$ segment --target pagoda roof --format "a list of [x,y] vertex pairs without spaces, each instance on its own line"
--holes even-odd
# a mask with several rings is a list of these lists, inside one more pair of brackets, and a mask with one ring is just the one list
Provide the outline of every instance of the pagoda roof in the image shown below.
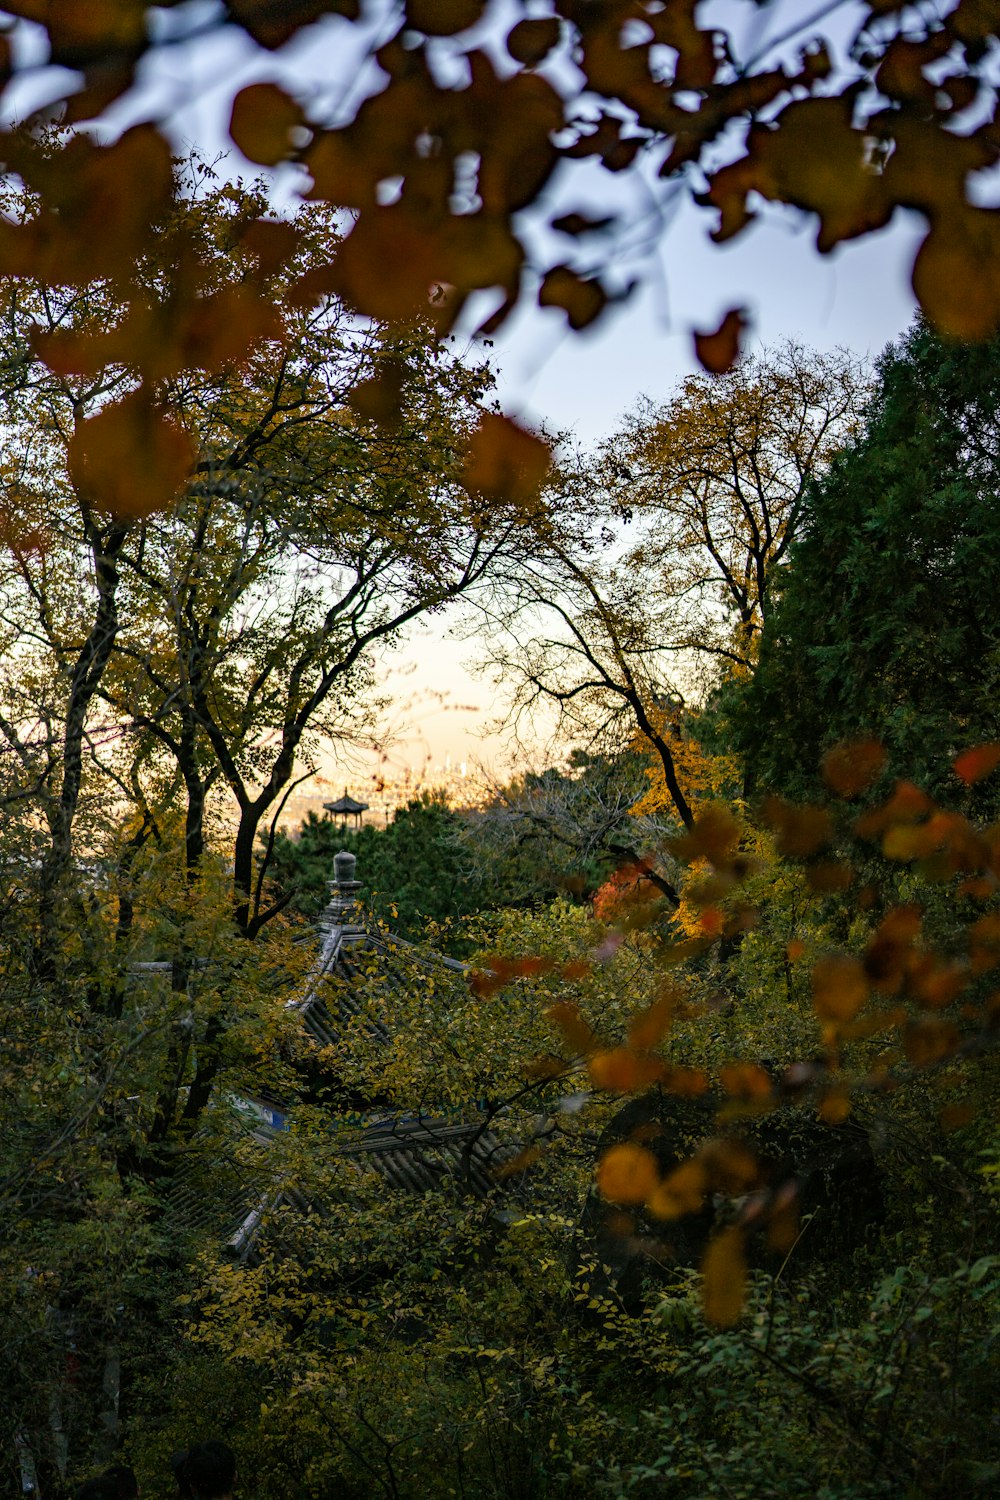
[[323,803],[324,808],[333,814],[344,814],[357,815],[369,809],[369,804],[355,800],[346,793],[337,801]]

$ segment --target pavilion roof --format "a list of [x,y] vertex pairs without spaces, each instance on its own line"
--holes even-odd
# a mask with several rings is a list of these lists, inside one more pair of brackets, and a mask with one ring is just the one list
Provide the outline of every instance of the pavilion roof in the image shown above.
[[345,790],[344,795],[335,801],[322,804],[326,810],[334,814],[347,815],[357,815],[369,809],[369,804],[358,801],[348,795]]

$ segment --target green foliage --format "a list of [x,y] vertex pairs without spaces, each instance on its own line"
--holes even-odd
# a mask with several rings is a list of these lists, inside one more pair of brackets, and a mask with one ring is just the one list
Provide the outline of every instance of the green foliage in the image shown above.
[[809,489],[799,539],[791,550],[776,609],[764,635],[759,668],[751,681],[730,687],[724,699],[729,728],[755,785],[801,797],[815,796],[820,755],[835,741],[871,735],[884,742],[892,775],[909,777],[934,794],[954,800],[961,787],[946,772],[951,757],[963,747],[998,738],[1000,630],[994,599],[994,561],[1000,549],[1000,514],[994,501],[1000,485],[996,414],[1000,393],[1000,344],[970,346],[940,340],[919,322],[898,345],[888,347],[879,364],[877,386],[862,434]]
[[373,919],[406,939],[421,940],[433,923],[437,941],[448,947],[447,928],[491,903],[491,894],[471,872],[459,841],[464,817],[450,808],[443,797],[424,792],[397,810],[385,829],[367,823],[359,829],[347,828],[331,817],[320,818],[310,812],[295,839],[281,833],[274,842],[272,874],[282,888],[293,893],[292,908],[309,918],[316,917],[328,900],[334,855],[342,849],[354,853],[358,859],[357,874],[364,887],[364,905]]

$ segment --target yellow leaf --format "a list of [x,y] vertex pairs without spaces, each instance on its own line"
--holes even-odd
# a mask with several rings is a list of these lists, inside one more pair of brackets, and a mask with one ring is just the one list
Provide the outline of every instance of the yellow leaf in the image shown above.
[[684,1215],[697,1212],[702,1208],[708,1185],[704,1167],[695,1159],[681,1164],[660,1183],[648,1197],[648,1210],[658,1218],[669,1220],[680,1218]]
[[706,1319],[719,1327],[732,1327],[738,1322],[743,1312],[747,1275],[743,1233],[737,1226],[727,1226],[709,1244],[702,1266],[702,1288],[703,1308]]
[[652,1153],[640,1146],[629,1143],[623,1143],[612,1147],[606,1152],[597,1167],[597,1184],[602,1194],[611,1201],[622,1204],[639,1204],[645,1202],[658,1184],[659,1176],[656,1160]]

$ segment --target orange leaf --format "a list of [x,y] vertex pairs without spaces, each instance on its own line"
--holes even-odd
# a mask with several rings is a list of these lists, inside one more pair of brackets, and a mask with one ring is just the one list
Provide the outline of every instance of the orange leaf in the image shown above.
[[822,1120],[829,1125],[839,1125],[849,1116],[851,1109],[850,1100],[845,1093],[839,1090],[834,1090],[827,1093],[820,1104],[818,1112]]
[[596,1174],[599,1190],[610,1201],[622,1204],[643,1204],[658,1186],[659,1174],[656,1160],[651,1152],[636,1144],[624,1143],[610,1147],[598,1165]]
[[727,1094],[747,1098],[767,1098],[772,1092],[772,1083],[768,1074],[760,1065],[744,1063],[735,1063],[721,1067],[719,1076],[721,1085]]
[[709,1244],[702,1266],[702,1290],[703,1308],[706,1319],[719,1327],[732,1327],[738,1322],[743,1312],[747,1275],[743,1233],[737,1226],[727,1226]]
[[671,1066],[664,1071],[663,1086],[667,1092],[680,1097],[699,1097],[708,1091],[710,1081],[706,1072],[702,1069]]
[[648,1199],[648,1208],[653,1215],[662,1219],[675,1219],[701,1210],[708,1187],[706,1176],[703,1166],[697,1160],[689,1160],[678,1167],[652,1191]]
[[834,746],[822,757],[821,766],[822,775],[828,786],[841,797],[852,798],[867,790],[877,778],[886,761],[886,753],[881,744],[869,739],[853,742],[845,742]]
[[598,1053],[591,1057],[588,1065],[591,1078],[595,1087],[619,1093],[626,1093],[644,1090],[659,1082],[664,1075],[664,1065],[656,1059],[639,1056],[625,1048],[617,1048],[609,1051]]
[[731,370],[739,358],[741,337],[749,325],[745,309],[735,308],[728,311],[717,329],[710,333],[695,332],[693,337],[696,355],[703,368],[714,375],[721,375]]
[[747,1144],[739,1138],[731,1136],[710,1140],[701,1147],[699,1154],[712,1190],[728,1197],[740,1196],[759,1183],[760,1171],[757,1159]]
[[954,1025],[934,1017],[924,1017],[914,1022],[907,1028],[904,1038],[904,1048],[908,1059],[916,1068],[928,1067],[952,1055],[958,1045],[959,1035]]
[[657,1045],[670,1028],[675,1006],[675,998],[669,991],[653,1002],[645,1011],[632,1017],[629,1024],[628,1038],[630,1047],[639,1050],[648,1050]]
[[957,756],[953,763],[955,774],[968,785],[971,785],[992,773],[1000,762],[1000,743],[989,743],[968,749]]
[[78,491],[88,504],[125,516],[141,516],[170,505],[187,484],[196,455],[192,440],[152,399],[142,387],[81,423],[70,440],[68,451],[69,472]]
[[873,987],[887,994],[895,993],[900,987],[911,956],[912,947],[920,932],[921,924],[920,910],[915,905],[898,906],[888,913],[867,945],[863,961],[864,970]]
[[499,1167],[495,1168],[491,1174],[495,1180],[501,1181],[522,1172],[539,1160],[542,1154],[541,1148],[536,1142],[525,1148],[511,1159],[503,1162]]
[[697,815],[693,827],[681,837],[667,841],[667,847],[679,858],[692,862],[700,857],[706,859],[718,867],[728,864],[738,845],[740,836],[740,826],[729,810],[718,804],[709,804]]
[[386,359],[374,375],[356,385],[348,396],[348,405],[363,419],[372,421],[381,426],[389,428],[398,426],[401,418],[401,403],[403,384],[403,367],[398,360]]
[[833,836],[833,828],[829,813],[825,809],[811,806],[797,806],[785,802],[782,798],[773,795],[765,798],[762,808],[762,817],[776,833],[776,847],[781,855],[796,858],[805,858],[816,853],[830,843]]
[[460,478],[461,483],[472,497],[488,501],[522,505],[535,501],[551,467],[551,450],[545,441],[506,416],[487,412],[480,420],[467,445],[465,462]]
[[937,965],[934,959],[928,956],[910,977],[910,986],[921,1004],[933,1009],[942,1009],[953,1002],[969,982],[969,971],[960,964]]
[[812,977],[814,1009],[821,1019],[837,1022],[849,1021],[856,1015],[867,999],[868,985],[863,967],[857,959],[847,955],[831,955],[818,960],[814,967]]
[[558,1001],[545,1011],[545,1018],[561,1030],[568,1044],[575,1052],[585,1053],[594,1050],[597,1039],[591,1028],[581,1015],[578,1005],[571,1001]]
[[240,237],[240,244],[256,257],[262,275],[269,278],[291,260],[300,243],[300,234],[293,224],[279,220],[257,219],[250,222]]
[[280,320],[270,299],[254,290],[251,285],[223,287],[208,297],[197,298],[186,308],[187,320],[179,319],[179,345],[184,364],[215,372],[238,364],[254,345],[279,339],[282,332]]
[[275,83],[264,82],[247,86],[238,93],[233,101],[229,129],[230,136],[243,155],[259,165],[274,166],[288,158],[296,150],[295,133],[305,125],[305,116],[300,106]]
[[933,803],[921,789],[911,782],[899,781],[889,801],[882,807],[873,808],[861,814],[855,824],[855,831],[860,838],[873,838],[894,823],[913,823],[933,809]]

